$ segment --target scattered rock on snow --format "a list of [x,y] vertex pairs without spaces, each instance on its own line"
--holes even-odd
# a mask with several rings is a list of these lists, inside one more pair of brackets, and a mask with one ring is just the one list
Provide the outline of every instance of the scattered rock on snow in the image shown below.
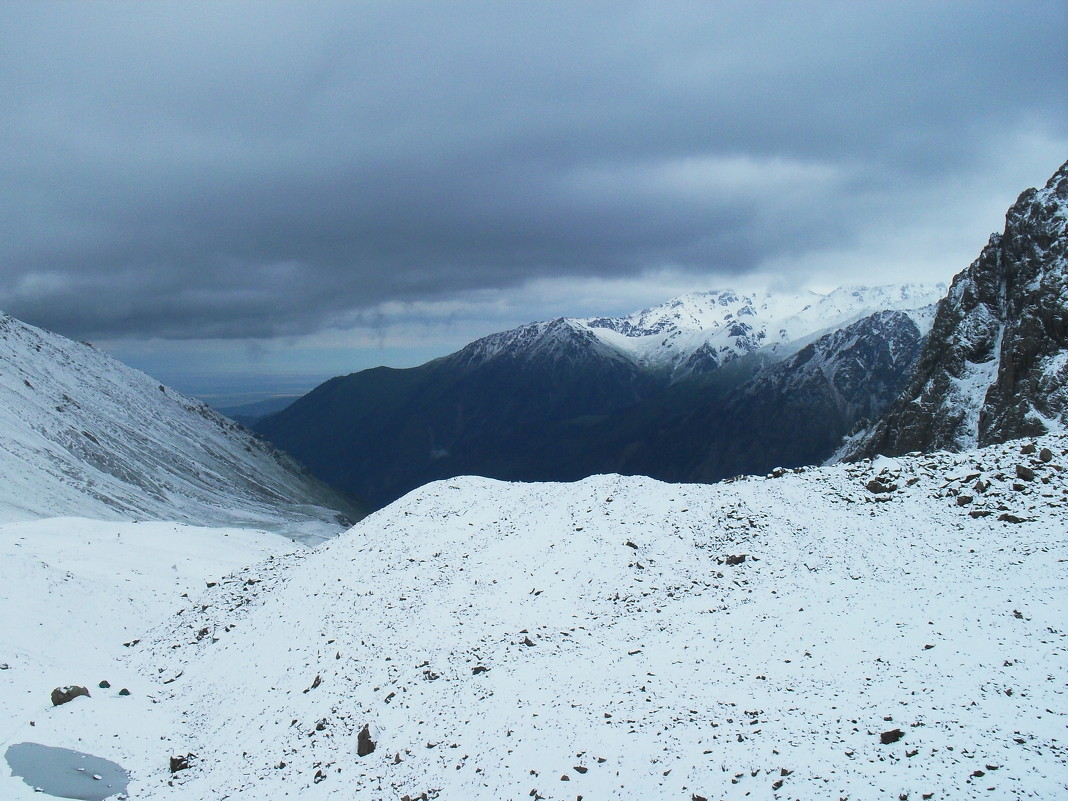
[[75,698],[81,696],[91,697],[87,688],[82,686],[73,685],[54,689],[51,693],[51,699],[53,706],[58,706],[69,702]]
[[877,476],[866,483],[866,487],[869,492],[876,494],[888,493],[896,491],[898,487],[887,478],[883,476]]
[[369,724],[365,724],[358,736],[357,753],[360,758],[368,755],[375,751],[376,747],[376,742],[371,739]]
[[1028,519],[1019,517],[1010,513],[1003,513],[996,518],[1000,521],[1016,524],[1028,522]]
[[169,762],[170,772],[173,774],[183,770],[187,769],[191,766],[191,762],[196,756],[193,752],[185,754],[174,755],[170,757]]
[[900,729],[895,728],[891,730],[885,731],[879,735],[881,744],[890,744],[898,741],[904,737],[904,732]]

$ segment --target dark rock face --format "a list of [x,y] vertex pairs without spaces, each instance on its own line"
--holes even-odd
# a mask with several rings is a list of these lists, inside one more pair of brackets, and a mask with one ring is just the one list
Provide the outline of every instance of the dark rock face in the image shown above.
[[54,689],[51,693],[51,699],[53,706],[58,706],[67,703],[80,696],[90,697],[87,687],[74,685]]
[[847,457],[860,458],[877,454],[898,455],[912,451],[958,450],[1048,433],[1048,421],[1068,422],[1068,162],[1057,171],[1042,190],[1027,189],[1007,213],[1004,233],[993,235],[977,260],[956,277],[946,298],[939,305],[934,325],[911,379],[885,416]]

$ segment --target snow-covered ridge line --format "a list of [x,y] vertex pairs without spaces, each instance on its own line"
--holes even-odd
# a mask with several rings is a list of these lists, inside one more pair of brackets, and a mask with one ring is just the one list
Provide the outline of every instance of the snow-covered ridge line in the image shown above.
[[731,290],[686,295],[623,318],[593,318],[580,321],[606,342],[631,354],[633,358],[651,366],[676,367],[695,351],[702,347],[710,349],[721,364],[762,349],[791,352],[824,334],[844,327],[875,312],[916,310],[936,302],[945,294],[945,284],[866,287],[843,287],[825,295],[809,291],[793,293],[739,293]]
[[721,366],[745,355],[761,352],[778,361],[825,334],[839,329],[879,311],[907,311],[915,313],[920,328],[929,327],[927,308],[943,297],[945,284],[842,288],[825,295],[810,291],[791,293],[742,293],[731,290],[687,294],[624,317],[564,318],[529,324],[482,338],[460,351],[468,364],[476,364],[504,355],[531,358],[548,356],[560,360],[575,358],[582,350],[606,359],[628,361],[643,368],[666,369],[676,378]]

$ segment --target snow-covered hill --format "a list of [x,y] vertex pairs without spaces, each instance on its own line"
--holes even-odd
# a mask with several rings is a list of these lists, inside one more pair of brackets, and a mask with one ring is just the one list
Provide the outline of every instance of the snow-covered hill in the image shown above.
[[[270,558],[203,589],[128,649],[129,629],[97,618],[94,637],[125,658],[63,679],[89,685],[115,674],[133,693],[120,699],[112,688],[52,709],[47,703],[54,677],[26,676],[20,655],[38,628],[32,616],[9,623],[0,687],[25,695],[3,742],[28,741],[84,750],[127,767],[132,798],[377,799],[1063,798],[1068,791],[1065,610],[1068,606],[1068,437],[1058,435],[957,455],[939,454],[793,471],[710,486],[662,484],[649,479],[599,475],[574,484],[515,484],[465,477],[422,487],[315,550]],[[40,614],[78,573],[87,549],[66,559],[58,548],[48,557],[54,579],[42,594]],[[3,796],[32,797],[17,779],[2,778]],[[0,587],[12,570],[29,570],[37,554],[20,566],[0,559]],[[190,768],[170,773],[169,757],[191,753]],[[76,607],[68,626],[83,625]]]
[[342,529],[337,511],[358,514],[343,498],[309,475],[289,457],[196,400],[183,396],[94,348],[0,315],[0,522],[59,516],[76,516],[115,520],[147,519],[184,521],[198,524],[285,528],[291,536],[319,540]]

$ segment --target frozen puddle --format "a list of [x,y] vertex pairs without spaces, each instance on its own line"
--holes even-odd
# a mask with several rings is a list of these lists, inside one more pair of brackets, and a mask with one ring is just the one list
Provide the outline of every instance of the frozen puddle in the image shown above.
[[127,773],[120,765],[105,759],[73,750],[25,742],[8,747],[5,757],[13,775],[22,779],[25,783],[42,792],[59,798],[80,799],[86,801],[99,801],[125,792],[129,781]]

